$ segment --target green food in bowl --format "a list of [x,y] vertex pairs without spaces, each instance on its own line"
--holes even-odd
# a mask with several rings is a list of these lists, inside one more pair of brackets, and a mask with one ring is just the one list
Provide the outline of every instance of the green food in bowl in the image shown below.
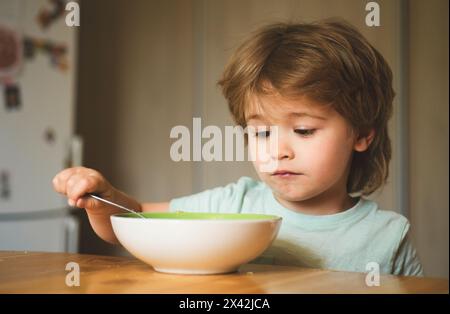
[[[158,219],[171,219],[194,220],[267,220],[280,219],[280,217],[273,215],[260,214],[234,213],[209,213],[187,212],[179,211],[177,212],[153,212],[141,213],[145,218]],[[142,218],[131,213],[120,213],[113,216],[128,218]]]

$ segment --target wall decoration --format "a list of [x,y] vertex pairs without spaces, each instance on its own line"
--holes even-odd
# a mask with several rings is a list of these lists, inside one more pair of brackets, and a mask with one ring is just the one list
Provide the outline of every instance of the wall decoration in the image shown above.
[[9,111],[15,110],[19,110],[21,105],[21,102],[20,89],[18,84],[5,84],[4,89],[4,100],[6,108]]
[[52,65],[63,71],[68,70],[67,51],[67,47],[63,44],[56,43],[48,40],[38,39],[40,38],[25,37],[23,40],[23,45],[24,57],[27,59],[33,59],[38,51],[46,54],[49,56],[51,65]]
[[19,109],[21,104],[20,90],[19,86],[15,82],[15,78],[22,64],[22,43],[20,34],[7,26],[0,23],[0,81],[4,86],[4,100],[5,106],[8,111]]
[[65,9],[66,1],[62,0],[49,0],[49,3],[50,1],[52,7],[49,9],[47,8],[41,9],[37,17],[38,22],[40,26],[44,29],[48,28],[49,26],[65,14]]
[[10,176],[8,171],[4,170],[3,169],[0,173],[0,199],[4,199],[5,200],[9,198],[10,198],[11,193],[10,186]]
[[[0,23],[0,84],[4,85],[3,92],[4,103],[7,111],[18,111],[21,107],[22,103],[20,86],[17,82],[17,77],[22,65],[24,58],[30,60],[34,58],[38,52],[48,55],[50,63],[50,65],[61,71],[68,71],[67,48],[65,44],[58,43],[45,39],[23,36],[17,31],[5,24]],[[60,4],[55,2],[55,6],[59,8]]]
[[53,128],[49,127],[44,131],[44,140],[49,144],[53,144],[55,142],[56,138],[55,130]]
[[0,78],[10,78],[15,75],[16,75],[20,67],[22,60],[22,43],[20,38],[20,34],[7,26],[0,23]]

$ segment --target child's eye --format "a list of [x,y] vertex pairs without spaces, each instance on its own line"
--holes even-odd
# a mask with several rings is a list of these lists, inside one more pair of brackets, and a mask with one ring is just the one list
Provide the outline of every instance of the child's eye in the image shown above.
[[302,136],[306,136],[305,137],[313,135],[315,133],[316,129],[296,129],[295,132],[296,133]]
[[270,131],[268,130],[266,131],[260,131],[255,133],[255,137],[264,138],[269,137],[270,133]]

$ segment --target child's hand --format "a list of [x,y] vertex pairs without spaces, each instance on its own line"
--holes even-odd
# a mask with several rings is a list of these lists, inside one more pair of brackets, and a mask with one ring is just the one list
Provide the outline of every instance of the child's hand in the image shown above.
[[64,195],[68,198],[68,204],[73,207],[85,208],[89,214],[102,213],[107,213],[106,209],[111,207],[93,198],[85,195],[88,193],[96,194],[103,198],[111,200],[114,199],[114,192],[115,190],[109,182],[104,178],[102,174],[95,170],[83,167],[75,167],[66,169],[57,174],[52,181],[55,191]]

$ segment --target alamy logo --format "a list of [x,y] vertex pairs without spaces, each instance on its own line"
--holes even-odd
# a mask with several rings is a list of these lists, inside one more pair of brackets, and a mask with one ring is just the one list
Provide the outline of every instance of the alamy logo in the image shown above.
[[365,10],[370,12],[366,15],[365,22],[367,26],[372,27],[376,26],[376,27],[380,26],[380,7],[378,3],[373,1],[367,3],[365,9]]
[[[188,127],[180,125],[173,127],[170,133],[170,138],[177,140],[171,145],[170,152],[170,156],[172,160],[177,162],[182,161],[255,161],[260,172],[272,172],[276,170],[278,165],[278,126],[262,127],[247,126],[245,129],[241,126],[225,126],[225,133],[217,126],[207,126],[202,129],[201,118],[193,118],[192,134]],[[249,144],[247,150],[245,144],[246,138]]]
[[80,8],[78,3],[73,1],[71,1],[66,4],[65,11],[69,11],[66,16],[65,21],[66,25],[70,27],[79,26],[80,26]]
[[76,286],[80,286],[80,267],[78,263],[74,262],[70,262],[66,264],[65,270],[70,272],[66,275],[65,280],[65,282],[67,286],[71,287]]
[[375,286],[380,286],[380,267],[378,263],[376,262],[370,262],[366,264],[366,271],[368,271],[365,280],[366,285],[370,287]]

